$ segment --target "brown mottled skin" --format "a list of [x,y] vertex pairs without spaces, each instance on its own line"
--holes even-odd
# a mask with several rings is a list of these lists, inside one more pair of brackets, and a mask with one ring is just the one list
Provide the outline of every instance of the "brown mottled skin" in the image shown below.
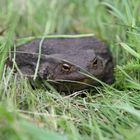
[[[55,82],[60,82],[53,85],[60,90],[64,91],[68,89],[69,91],[69,89],[73,91],[80,90],[88,87],[88,86],[84,84],[88,84],[95,86],[99,84],[98,82],[94,80],[83,74],[84,73],[92,75],[104,82],[108,84],[112,84],[114,81],[112,56],[107,45],[102,42],[94,37],[83,37],[79,38],[49,38],[44,40],[42,46],[40,63],[38,71],[38,77],[43,80],[51,80]],[[18,67],[23,74],[31,78],[34,74],[38,57],[40,39],[38,39],[27,43],[17,48],[16,57],[16,62]],[[78,82],[82,82],[83,84],[75,84]],[[8,61],[11,62],[8,64],[12,65],[12,61]],[[72,82],[67,82],[70,81]]]

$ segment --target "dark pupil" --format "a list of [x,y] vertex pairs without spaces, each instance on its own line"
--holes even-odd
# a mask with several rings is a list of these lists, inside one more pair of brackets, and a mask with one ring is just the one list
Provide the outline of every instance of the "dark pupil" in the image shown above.
[[63,69],[68,71],[69,69],[70,71],[70,66],[67,64],[63,64]]
[[96,58],[93,62],[93,66],[94,64],[96,67],[97,63],[97,59]]

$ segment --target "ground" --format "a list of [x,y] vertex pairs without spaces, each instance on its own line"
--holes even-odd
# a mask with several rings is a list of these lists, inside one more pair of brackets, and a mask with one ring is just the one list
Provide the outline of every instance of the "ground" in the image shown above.
[[[139,16],[140,12],[140,1],[132,0],[66,0],[13,0],[0,0],[0,32],[5,28],[5,32],[0,37],[0,98],[0,136],[1,140],[28,140],[32,139],[37,140],[90,140],[94,139],[99,140],[139,140],[140,134],[140,68],[140,20]],[[6,70],[5,61],[8,55],[9,48],[14,47],[14,39],[32,36],[41,36],[49,34],[87,34],[89,33],[93,33],[99,38],[107,42],[112,52],[114,58],[115,68],[114,70],[116,81],[112,86],[105,85],[89,91],[84,91],[87,97],[78,96],[79,92],[73,96],[65,96],[54,91],[49,91],[42,89],[33,90],[30,85],[27,79],[12,74],[13,70]]]

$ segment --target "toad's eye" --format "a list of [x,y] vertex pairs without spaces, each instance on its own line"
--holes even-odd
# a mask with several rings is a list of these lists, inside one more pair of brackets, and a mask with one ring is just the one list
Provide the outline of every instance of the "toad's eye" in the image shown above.
[[63,64],[62,65],[62,70],[66,72],[69,72],[71,69],[71,65],[65,63]]
[[97,58],[95,58],[92,63],[93,68],[97,68],[98,61]]

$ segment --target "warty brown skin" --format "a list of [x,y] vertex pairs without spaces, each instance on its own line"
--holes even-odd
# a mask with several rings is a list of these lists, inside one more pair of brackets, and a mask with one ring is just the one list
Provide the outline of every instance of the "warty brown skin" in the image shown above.
[[[111,53],[107,45],[94,37],[82,37],[80,38],[50,38],[44,39],[44,40],[41,47],[41,56],[40,63],[38,71],[38,77],[42,80],[51,80],[55,82],[59,82],[60,83],[53,84],[57,89],[63,91],[67,90],[74,91],[80,90],[89,87],[87,84],[94,86],[95,86],[99,84],[96,80],[94,80],[83,74],[84,73],[91,75],[89,76],[94,76],[100,80],[108,84],[112,84],[114,82],[113,69],[114,67]],[[40,39],[37,39],[20,46],[16,49],[16,62],[18,67],[24,76],[33,77],[34,73],[35,73],[36,65],[38,58]],[[12,61],[8,59],[8,63],[11,67],[12,65]],[[77,84],[77,82],[81,82],[84,84]]]

